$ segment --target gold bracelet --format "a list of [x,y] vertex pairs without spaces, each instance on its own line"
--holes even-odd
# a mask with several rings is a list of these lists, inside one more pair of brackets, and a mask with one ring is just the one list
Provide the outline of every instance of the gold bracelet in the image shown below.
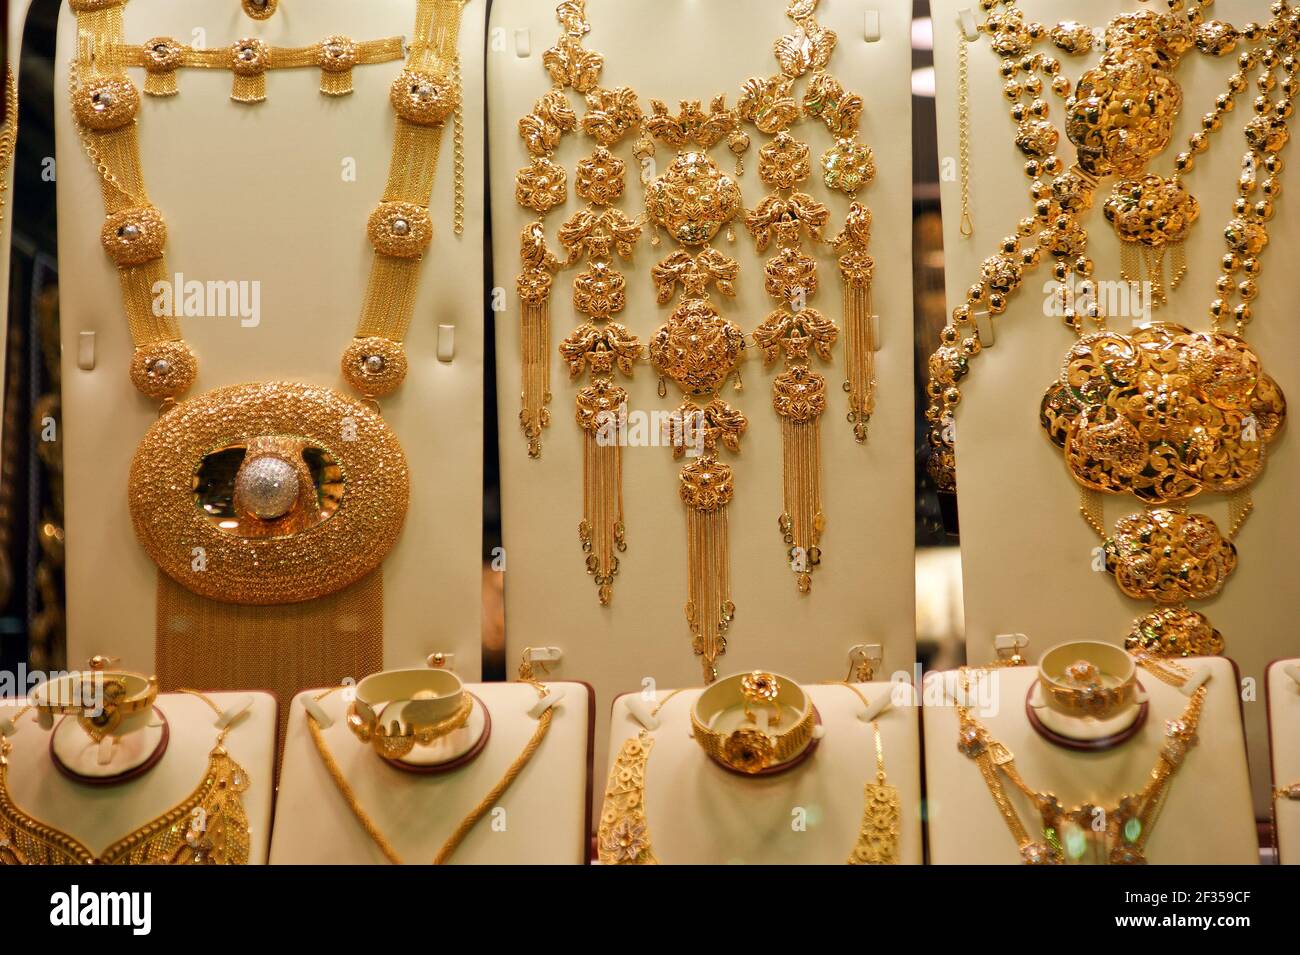
[[1134,660],[1117,646],[1091,642],[1071,642],[1046,651],[1039,665],[1039,683],[1045,705],[1065,716],[1075,718],[1109,719],[1137,701],[1137,668]]
[[183,68],[230,70],[233,75],[232,100],[244,103],[260,103],[266,99],[266,71],[315,67],[321,70],[320,93],[330,96],[344,96],[353,92],[352,71],[355,66],[383,63],[403,59],[405,42],[401,36],[359,42],[342,35],[331,35],[317,43],[301,47],[274,47],[257,38],[244,38],[224,47],[202,49],[184,45],[169,37],[155,37],[140,45],[122,44],[116,54],[122,65],[146,69],[144,93],[159,97],[176,95],[178,91],[176,72]]
[[377,673],[363,679],[356,686],[355,697],[348,708],[346,721],[349,728],[362,742],[370,743],[379,755],[387,759],[399,759],[410,753],[416,745],[427,746],[466,725],[473,706],[473,697],[465,691],[461,680],[448,670],[410,669]]
[[[810,697],[792,680],[761,671],[733,676],[717,681],[700,695],[691,709],[692,736],[712,760],[741,773],[754,774],[789,761],[805,750],[811,741],[816,715]],[[765,701],[772,707],[793,709],[800,717],[782,733],[766,732],[754,725],[744,725],[724,735],[711,726],[723,712],[748,703],[744,682],[762,675],[768,688],[775,683],[775,692]]]
[[96,743],[115,732],[126,718],[152,708],[158,696],[159,687],[157,678],[133,672],[110,669],[116,662],[100,656],[90,659],[88,672],[74,673],[40,684],[30,694],[31,708],[52,715],[74,715],[83,731]]

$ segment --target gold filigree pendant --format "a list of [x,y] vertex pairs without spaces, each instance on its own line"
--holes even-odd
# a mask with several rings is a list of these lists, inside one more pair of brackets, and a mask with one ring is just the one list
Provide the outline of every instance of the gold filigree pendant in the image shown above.
[[129,504],[137,538],[161,570],[192,593],[220,602],[249,605],[287,604],[311,600],[343,589],[377,568],[396,540],[405,517],[409,492],[407,463],[401,445],[375,409],[327,388],[276,382],[225,387],[171,406],[148,431],[136,451],[129,479]]

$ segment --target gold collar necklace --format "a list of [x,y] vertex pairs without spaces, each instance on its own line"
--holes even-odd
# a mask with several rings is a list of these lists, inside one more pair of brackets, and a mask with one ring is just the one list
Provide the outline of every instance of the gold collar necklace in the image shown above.
[[[1272,20],[1236,30],[1218,21],[1203,21],[1205,3],[1170,0],[1168,16],[1145,12],[1120,16],[1107,27],[1107,54],[1072,90],[1056,59],[1031,50],[1047,28],[1026,22],[1011,0],[982,0],[989,19],[981,26],[999,57],[1035,209],[983,264],[979,278],[954,313],[929,364],[930,471],[942,495],[956,494],[954,416],[971,362],[983,350],[975,317],[1001,315],[1031,269],[1050,256],[1066,325],[1077,337],[1041,402],[1040,422],[1081,489],[1081,514],[1103,541],[1106,565],[1124,594],[1158,605],[1132,625],[1125,647],[1165,656],[1221,654],[1224,641],[1205,616],[1184,604],[1216,595],[1237,563],[1233,539],[1252,509],[1248,488],[1263,473],[1267,448],[1286,419],[1285,397],[1242,336],[1250,319],[1276,195],[1300,66],[1300,15],[1283,0],[1274,3]],[[1176,161],[1180,175],[1188,172],[1253,76],[1259,93],[1245,128],[1246,146],[1236,202],[1224,233],[1227,246],[1208,333],[1169,322],[1149,322],[1128,335],[1107,328],[1086,252],[1088,236],[1081,222],[1104,175],[1134,175],[1167,146],[1182,97],[1171,77],[1172,64],[1194,43],[1209,54],[1225,55],[1239,37],[1261,45],[1239,55],[1237,72]],[[1176,182],[1158,185],[1159,197],[1141,198],[1147,180],[1122,180],[1106,211],[1124,237],[1164,246],[1182,234],[1196,216]],[[1077,162],[1068,168],[1056,153],[1059,137],[1041,95],[1045,79],[1066,104],[1066,132],[1076,148]],[[1208,515],[1187,512],[1189,501],[1209,491],[1229,495],[1231,525],[1225,535]],[[1131,494],[1145,509],[1120,519],[1113,534],[1106,531],[1102,496]],[[1083,53],[1090,45],[1078,24],[1063,24],[1049,34],[1061,50]],[[1093,299],[1075,306],[1070,286],[1077,278]],[[1141,101],[1137,116],[1120,106]]]
[[[958,701],[959,750],[977,764],[994,801],[1019,848],[1023,865],[1049,865],[1090,861],[1116,865],[1146,864],[1146,845],[1173,778],[1197,740],[1197,731],[1207,691],[1205,685],[1196,689],[1179,719],[1167,721],[1165,739],[1147,783],[1140,792],[1124,795],[1111,806],[1087,805],[1065,808],[1053,793],[1036,791],[1027,785],[1015,767],[1013,753],[973,716],[966,702],[970,699],[970,669],[961,668],[961,697]],[[1042,819],[1037,837],[1025,827],[1002,782],[1002,775],[1026,797]],[[1152,671],[1163,680],[1169,679],[1158,671]]]
[[[196,789],[182,802],[116,842],[97,856],[77,839],[28,815],[14,803],[8,788],[9,757],[14,743],[0,735],[0,865],[143,864],[184,865],[198,864],[241,865],[248,863],[250,846],[249,823],[241,799],[249,784],[247,773],[223,748],[228,727],[219,730],[203,777]],[[205,702],[220,718],[225,714],[210,698],[195,691],[183,690]]]
[[[597,836],[598,861],[608,865],[659,865],[660,861],[654,852],[645,806],[646,770],[655,739],[650,730],[644,729],[622,744],[609,774]],[[889,784],[885,769],[882,740],[878,721],[872,721],[876,766],[875,779],[865,785],[863,815],[855,843],[846,861],[849,865],[874,864],[892,865],[898,863],[898,843],[900,820],[900,803],[897,790]],[[680,690],[665,695],[650,711],[655,717]],[[722,750],[714,751],[711,740],[700,740],[702,748],[716,758],[722,758]],[[867,699],[857,687],[842,683],[867,706]]]
[[[146,193],[137,137],[140,95],[125,71],[124,0],[72,0],[80,41],[72,70],[71,105],[88,154],[98,172],[107,216],[101,232],[103,247],[118,268],[126,315],[135,349],[130,368],[132,382],[145,397],[162,401],[162,413],[139,445],[130,472],[129,501],[137,538],[159,568],[158,672],[163,685],[221,685],[224,672],[253,669],[285,704],[296,690],[342,672],[379,669],[382,653],[382,561],[398,537],[406,512],[410,484],[405,455],[374,401],[400,387],[408,367],[403,342],[411,320],[422,262],[434,229],[428,207],[446,121],[461,129],[457,44],[464,0],[418,0],[409,56],[389,95],[397,120],[387,187],[367,226],[374,256],[355,337],[342,354],[342,375],[363,398],[355,400],[331,388],[284,382],[233,385],[179,402],[197,377],[197,363],[174,318],[155,314],[152,289],[171,275],[163,259],[168,227]],[[320,619],[362,620],[361,629],[321,640]],[[230,633],[249,635],[247,660],[231,662]],[[462,231],[463,203],[456,202],[454,229]],[[277,607],[310,602],[315,613]],[[178,616],[188,621],[183,628],[163,625]],[[457,183],[461,180],[460,139],[457,135]],[[272,661],[261,647],[280,647]]]
[[[727,510],[735,491],[733,469],[719,458],[722,449],[737,453],[749,420],[720,396],[733,373],[738,391],[745,333],[710,300],[710,289],[733,297],[740,265],[710,243],[742,214],[760,253],[775,244],[779,252],[765,266],[765,288],[779,306],[752,334],[768,364],[784,357],[785,370],[774,380],[773,407],[783,423],[784,494],[778,527],[799,592],[807,593],[822,556],[820,418],[826,406],[826,380],[811,367],[814,358],[829,362],[839,329],[806,302],[818,288],[817,261],[800,249],[805,239],[827,243],[828,207],[799,190],[813,172],[809,145],[791,136],[792,125],[805,116],[824,122],[835,140],[820,162],[825,186],[853,197],[875,177],[873,154],[858,138],[862,99],[844,89],[826,70],[838,38],[815,21],[816,0],[793,0],[785,10],[795,29],[775,41],[776,75],[746,80],[735,109],[721,95],[708,102],[684,100],[676,114],[656,99],[644,113],[634,89],[599,86],[605,58],[582,45],[591,28],[583,0],[566,0],[556,8],[563,35],[542,59],[554,86],[518,124],[529,162],[516,176],[516,202],[543,217],[568,199],[568,172],[553,159],[563,136],[578,129],[596,141],[596,150],[578,164],[575,191],[587,204],[559,228],[563,259],[548,249],[544,219],[528,223],[521,236],[521,259],[522,427],[531,457],[540,457],[542,432],[549,422],[550,298],[557,271],[587,262],[573,285],[573,305],[584,321],[559,347],[572,379],[590,373],[592,383],[578,391],[575,419],[584,433],[583,506],[578,537],[601,604],[608,604],[627,540],[622,507],[622,464],[618,429],[628,396],[615,374],[631,375],[644,345],[614,317],[626,306],[626,281],[616,261],[630,258],[647,222],[658,246],[660,229],[681,246],[651,269],[658,301],[666,306],[682,288],[675,309],[649,341],[648,358],[660,375],[660,397],[669,378],[683,391],[684,401],[670,416],[674,456],[691,456],[679,474],[679,495],[687,510],[688,559],[687,619],[707,683],[713,681],[735,611],[730,591]],[[848,419],[861,442],[874,406],[874,345],[870,311],[870,213],[853,200],[842,232],[829,242],[839,257],[846,322]],[[746,214],[738,179],[750,140],[743,127],[748,123],[773,139],[760,150],[758,177],[773,192]],[[634,134],[633,154],[644,174],[644,213],[634,220],[614,206],[623,194],[627,164],[610,150]],[[725,173],[708,151],[723,142],[737,159],[736,175]],[[661,174],[653,176],[656,140],[677,152]],[[588,112],[579,121],[566,91],[584,95]],[[807,90],[798,98],[795,83],[807,77]]]

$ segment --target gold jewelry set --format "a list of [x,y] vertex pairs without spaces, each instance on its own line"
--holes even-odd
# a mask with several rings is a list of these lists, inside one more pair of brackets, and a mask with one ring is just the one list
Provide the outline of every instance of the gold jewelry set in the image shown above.
[[[843,88],[826,70],[838,38],[815,21],[816,0],[791,0],[785,13],[796,27],[774,43],[778,73],[746,81],[734,109],[719,95],[708,102],[684,100],[675,115],[663,101],[651,100],[646,112],[632,88],[599,86],[605,58],[582,45],[590,28],[584,0],[566,0],[556,8],[563,35],[542,57],[553,86],[518,124],[529,162],[516,176],[517,204],[543,217],[568,199],[568,173],[554,158],[565,133],[580,131],[595,141],[595,150],[577,165],[574,192],[586,203],[558,228],[563,258],[550,250],[544,217],[524,227],[517,289],[521,305],[522,385],[520,421],[531,457],[540,457],[542,433],[550,421],[550,299],[557,272],[586,264],[573,283],[573,305],[583,322],[559,347],[572,379],[591,376],[576,398],[576,420],[584,434],[583,509],[578,536],[602,606],[608,604],[626,540],[622,495],[621,429],[628,396],[615,374],[630,376],[644,355],[659,373],[661,398],[671,378],[686,398],[669,418],[674,457],[690,457],[680,473],[679,494],[688,514],[688,597],[685,613],[707,682],[713,681],[735,611],[730,592],[727,508],[734,494],[734,474],[718,452],[737,452],[749,421],[720,395],[734,372],[738,391],[745,334],[710,300],[710,289],[733,297],[740,264],[710,244],[724,228],[730,240],[740,216],[762,253],[775,243],[777,254],[764,266],[765,289],[780,305],[752,334],[767,364],[784,357],[785,370],[775,378],[772,406],[782,421],[785,481],[779,526],[800,592],[807,593],[822,552],[820,418],[826,406],[826,380],[812,368],[812,357],[828,362],[840,329],[806,302],[818,287],[817,261],[801,249],[804,239],[827,244],[837,253],[844,296],[848,414],[856,439],[863,442],[875,400],[869,211],[853,198],[841,233],[828,240],[829,208],[800,189],[812,173],[810,147],[790,134],[794,124],[805,116],[825,123],[835,141],[820,162],[825,187],[855,197],[876,175],[872,153],[857,137],[863,100]],[[651,276],[661,306],[682,294],[667,321],[644,344],[615,318],[626,306],[626,279],[616,266],[632,257],[647,223],[658,246],[660,228],[680,247],[652,267]],[[759,152],[758,178],[773,191],[752,210],[744,209],[739,181],[750,140],[745,123],[772,138]],[[634,135],[633,155],[643,172],[644,212],[633,219],[615,205],[624,193],[627,163],[611,150]],[[737,160],[735,176],[725,173],[708,151],[724,141]],[[653,175],[656,140],[677,152],[661,174]],[[585,98],[586,111],[580,120],[568,99],[569,89]],[[802,98],[795,84],[806,77]]]
[[[746,776],[788,765],[807,751],[817,719],[811,698],[799,685],[761,670],[719,681],[702,691],[690,708],[691,735],[707,756],[720,766]],[[661,864],[654,851],[646,811],[646,772],[656,736],[647,728],[623,742],[610,770],[597,835],[597,853],[601,864]],[[872,722],[876,767],[874,781],[865,784],[863,816],[855,843],[847,859],[848,864],[897,864],[901,809],[898,792],[887,780],[879,722]],[[800,714],[795,723],[783,733],[773,734],[757,728],[749,706],[762,706],[779,712],[784,707]],[[746,724],[725,735],[710,728],[720,714],[734,708],[739,701],[747,716]],[[655,718],[679,691],[673,691],[656,701],[649,714]],[[867,698],[857,686],[840,684],[851,691],[867,706]]]
[[[9,790],[10,759],[14,744],[8,736],[0,734],[0,865],[78,865],[82,864],[133,865],[245,865],[250,857],[250,829],[242,798],[249,786],[248,775],[223,746],[230,727],[224,721],[224,712],[207,696],[194,690],[181,690],[203,701],[217,715],[219,728],[203,776],[193,792],[181,802],[115,842],[98,855],[73,836],[30,815],[16,804]],[[69,685],[58,688],[45,682],[29,708],[55,714],[76,714],[83,730],[97,743],[116,728],[122,715],[153,708],[158,692],[155,679],[108,669],[108,662],[96,657],[90,673],[64,679]],[[72,699],[80,696],[92,674],[106,695],[96,701]],[[108,687],[124,687],[139,682],[148,689],[129,698],[107,696]],[[110,730],[85,712],[98,709],[118,715]],[[14,723],[30,709],[25,707],[13,719]]]
[[[463,818],[432,860],[433,865],[446,864],[459,846],[478,823],[499,801],[529,763],[548,734],[555,712],[554,707],[548,707],[538,719],[538,725],[524,747],[484,798]],[[337,789],[363,829],[390,863],[397,865],[403,864],[403,859],[362,805],[328,746],[315,716],[308,711],[307,725],[318,753]],[[348,724],[360,742],[374,742],[376,751],[388,759],[396,755],[378,744],[379,736],[372,736],[354,723],[353,716],[356,712],[355,702],[348,710]],[[463,725],[470,712],[467,708],[463,717],[458,712],[438,726],[421,728],[431,735],[429,743]],[[528,679],[540,698],[546,698],[548,690],[540,683]],[[337,687],[315,697],[318,704],[335,692]],[[473,697],[463,692],[464,699],[472,705]],[[375,679],[388,678],[390,674],[379,674]]]
[[372,745],[377,753],[386,759],[397,760],[409,755],[416,746],[428,746],[464,727],[473,709],[474,699],[451,671],[430,669],[388,671],[364,677],[357,685],[347,712],[346,723],[358,740]]
[[[995,737],[971,712],[971,669],[962,667],[958,702],[959,750],[976,763],[994,801],[1020,851],[1022,862],[1028,865],[1080,863],[1129,865],[1146,863],[1146,845],[1173,780],[1189,751],[1197,743],[1197,731],[1207,691],[1205,686],[1197,687],[1180,717],[1167,721],[1164,741],[1146,785],[1138,792],[1125,794],[1110,806],[1085,805],[1065,808],[1054,794],[1032,789],[1019,774],[1012,751]],[[1023,822],[1003,779],[1024,797],[1041,820],[1032,830]],[[1154,671],[1163,680],[1169,679],[1169,669]]]
[[[1279,0],[1269,21],[1237,27],[1205,17],[1212,0],[1167,0],[1167,14],[1147,10],[1119,15],[1106,26],[1102,59],[1072,85],[1057,58],[1034,49],[1045,40],[1067,55],[1082,55],[1092,47],[1092,31],[1073,21],[1049,28],[1026,19],[1013,0],[980,0],[987,19],[978,27],[996,53],[1030,187],[1034,212],[1000,243],[941,333],[941,345],[929,360],[930,471],[943,495],[956,493],[954,416],[971,363],[982,350],[977,318],[1002,314],[1036,265],[1051,260],[1058,302],[1075,339],[1041,402],[1040,422],[1082,490],[1082,515],[1103,541],[1106,566],[1125,595],[1154,602],[1157,608],[1135,622],[1125,641],[1130,650],[1163,655],[1214,655],[1223,651],[1223,639],[1205,617],[1185,604],[1217,595],[1237,563],[1233,540],[1251,510],[1249,487],[1263,473],[1267,449],[1286,419],[1286,399],[1243,336],[1253,313],[1269,219],[1274,215],[1299,66],[1300,11]],[[1176,264],[1171,286],[1182,276],[1181,245],[1200,210],[1184,181],[1253,80],[1256,90],[1232,215],[1224,231],[1226,248],[1208,333],[1161,320],[1125,333],[1108,328],[1096,294],[1075,300],[1074,282],[1081,292],[1096,289],[1082,218],[1105,178],[1118,177],[1104,210],[1124,248],[1126,278],[1135,278],[1132,262],[1145,257],[1155,307],[1164,304],[1163,259],[1171,249]],[[1227,86],[1174,161],[1175,173],[1166,178],[1148,171],[1167,146],[1184,97],[1175,77],[1179,62],[1194,48],[1210,56],[1224,57],[1245,43]],[[1208,516],[1187,511],[1191,500],[1212,492],[1229,495],[1232,521],[1226,534]],[[1103,494],[1130,495],[1143,506],[1107,533],[1101,503]],[[1060,132],[1050,119],[1046,88],[1065,103],[1064,132],[1076,148],[1076,162],[1068,166],[1057,154]]]
[[[408,368],[403,342],[411,321],[422,264],[434,233],[429,203],[446,123],[455,124],[455,233],[463,228],[463,131],[457,43],[464,0],[418,0],[407,60],[388,97],[397,116],[385,194],[367,223],[374,255],[355,336],[343,351],[341,371],[360,399],[320,386],[283,382],[234,385],[181,401],[197,377],[197,361],[174,318],[158,315],[152,306],[155,284],[170,278],[164,259],[168,225],[146,192],[137,135],[141,101],[125,69],[140,59],[125,42],[122,12],[128,0],[71,0],[80,38],[71,81],[72,108],[89,157],[98,171],[107,215],[100,239],[117,269],[135,351],[129,373],[140,393],[161,403],[161,415],[140,443],[131,468],[128,499],[138,540],[159,568],[157,668],[162,685],[222,686],[237,672],[242,683],[269,687],[285,704],[301,686],[332,682],[339,672],[365,674],[382,668],[382,561],[398,537],[408,508],[409,476],[403,448],[378,411],[377,400],[400,387]],[[373,63],[393,58],[397,45],[387,39],[370,48]],[[244,7],[273,13],[275,4]],[[259,78],[236,69],[237,81]]]

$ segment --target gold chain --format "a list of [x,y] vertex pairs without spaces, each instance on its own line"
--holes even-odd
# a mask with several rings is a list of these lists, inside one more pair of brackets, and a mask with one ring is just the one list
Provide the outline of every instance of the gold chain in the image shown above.
[[959,152],[961,204],[960,234],[967,238],[972,237],[974,229],[970,200],[970,121],[968,41],[963,33],[959,42],[959,96],[958,100],[959,120]]
[[[547,735],[554,717],[554,707],[549,707],[539,719],[537,727],[523,749],[488,793],[462,820],[434,857],[432,865],[446,864],[467,835],[501,798],[528,764]],[[401,857],[360,803],[325,741],[323,733],[312,714],[308,711],[307,722],[315,746],[328,772],[343,798],[361,826],[388,860],[395,865],[404,865]],[[538,691],[540,699],[547,695],[543,684],[527,681]],[[318,703],[337,690],[333,688],[315,697]]]

